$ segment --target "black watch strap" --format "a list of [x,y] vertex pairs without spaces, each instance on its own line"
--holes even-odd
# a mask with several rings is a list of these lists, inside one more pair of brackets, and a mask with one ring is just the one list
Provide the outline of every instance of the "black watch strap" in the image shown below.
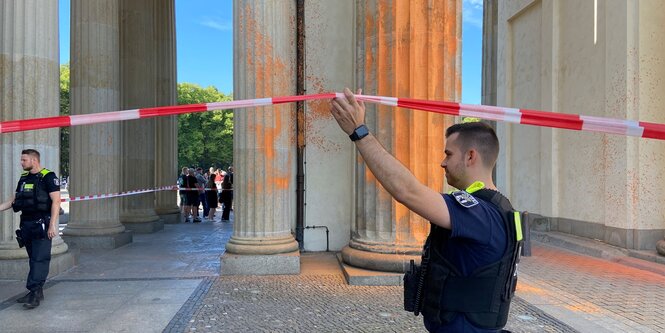
[[363,124],[363,125],[358,126],[350,136],[349,134],[350,139],[353,141],[357,141],[363,138],[369,134],[369,131],[367,127]]

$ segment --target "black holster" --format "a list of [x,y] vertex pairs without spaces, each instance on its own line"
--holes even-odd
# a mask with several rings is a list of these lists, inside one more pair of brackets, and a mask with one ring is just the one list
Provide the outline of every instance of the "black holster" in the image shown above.
[[17,229],[15,232],[16,236],[16,238],[19,248],[23,248],[25,246],[23,237],[21,229]]

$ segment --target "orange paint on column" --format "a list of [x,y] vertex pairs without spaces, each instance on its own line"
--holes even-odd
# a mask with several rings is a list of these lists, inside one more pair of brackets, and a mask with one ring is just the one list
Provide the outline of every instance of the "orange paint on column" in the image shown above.
[[[458,64],[459,59],[458,36],[458,1],[444,1],[432,3],[425,1],[404,1],[400,2],[374,2],[366,4],[365,23],[365,60],[364,67],[366,86],[376,85],[378,95],[399,96],[413,96],[426,99],[457,98],[456,85],[459,81]],[[396,158],[410,169],[419,181],[439,191],[443,190],[443,171],[439,165],[443,156],[445,116],[425,114],[408,110],[379,106],[376,115],[376,134],[380,141],[392,143],[387,147]],[[419,216],[409,211],[405,207],[393,200],[392,204],[395,223],[396,243],[407,243],[415,240],[424,241],[429,228],[427,223]],[[379,201],[382,196],[383,189],[374,183],[374,179],[366,172],[365,183],[370,186],[377,186]]]

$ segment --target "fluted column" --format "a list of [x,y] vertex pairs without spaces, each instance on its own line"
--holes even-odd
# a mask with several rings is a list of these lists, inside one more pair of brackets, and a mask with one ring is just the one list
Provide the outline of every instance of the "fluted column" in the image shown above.
[[[71,100],[71,114],[76,115],[115,111],[120,109],[119,25],[118,0],[73,0],[71,4]],[[116,193],[121,191],[120,165],[122,142],[119,122],[71,127],[71,178],[69,190],[72,196],[107,193]],[[132,241],[131,233],[125,233],[125,228],[120,221],[120,198],[77,202],[71,205],[69,222],[64,231],[65,239],[82,248],[116,248]]]
[[[8,0],[0,2],[0,70],[0,121],[58,116],[59,110],[58,17],[58,4],[56,0],[35,1],[31,0]],[[22,149],[33,148],[41,152],[41,165],[59,173],[59,129],[49,129],[0,135],[0,161],[2,168],[0,175],[0,200],[5,201],[14,193],[18,179],[22,171],[20,164],[20,157]],[[0,213],[0,278],[25,278],[24,272],[16,272],[20,269],[27,271],[27,261],[14,268],[8,259],[28,258],[25,249],[18,249],[14,232],[19,227],[19,215],[8,210]],[[69,247],[58,237],[52,242],[52,253],[58,255],[66,252]]]
[[482,63],[482,105],[496,105],[497,93],[497,53],[498,49],[497,45],[498,41],[497,37],[498,31],[498,0],[483,0],[483,36],[482,41],[483,45],[482,50],[483,54]]
[[[130,109],[156,106],[155,71],[155,21],[154,14],[157,0],[120,0],[120,44],[121,104],[123,109]],[[122,176],[124,190],[147,189],[155,187],[155,118],[128,121],[122,123],[123,143]],[[135,232],[152,232],[162,229],[163,225],[155,211],[155,192],[123,198],[121,220],[125,227]]]
[[[358,86],[363,88],[369,94],[455,101],[459,99],[461,88],[461,36],[460,21],[462,4],[460,0],[436,1],[397,1],[391,2],[374,0],[357,2],[357,13]],[[360,158],[356,168],[357,186],[356,219],[349,246],[342,250],[343,261],[351,265],[374,270],[402,272],[407,268],[410,259],[419,260],[421,249],[429,228],[428,222],[395,201],[377,181]],[[430,113],[367,104],[367,124],[378,140],[428,187],[442,191],[444,180],[440,165],[443,155],[445,127],[452,123],[452,119]]]
[[[222,258],[222,274],[293,274],[299,272],[299,260],[298,245],[290,231],[295,223],[295,105],[290,103],[268,107],[243,109],[234,111],[234,161],[236,168],[234,183],[235,215],[234,234],[226,246],[227,252]],[[295,1],[261,1],[235,0],[234,8],[234,99],[291,95],[295,93]]]
[[[155,59],[157,80],[155,85],[156,90],[157,106],[177,105],[176,54],[175,25],[175,7],[174,0],[164,0],[156,7],[155,18],[156,50]],[[156,118],[155,180],[157,187],[173,185],[178,174],[177,155],[178,151],[177,136],[178,129],[176,116]],[[173,191],[156,192],[156,211],[165,223],[176,223],[180,221],[177,203],[177,193]]]

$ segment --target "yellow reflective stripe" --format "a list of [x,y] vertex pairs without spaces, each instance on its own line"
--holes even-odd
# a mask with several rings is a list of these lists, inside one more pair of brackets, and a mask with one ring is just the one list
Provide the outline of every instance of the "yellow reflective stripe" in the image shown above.
[[24,189],[34,189],[34,184],[24,184]]
[[466,190],[467,193],[473,193],[484,188],[485,186],[485,184],[484,183],[480,181],[473,182]]
[[43,176],[44,176],[51,172],[51,171],[45,168],[40,171],[40,172],[42,175]]
[[519,211],[514,211],[514,218],[516,230],[516,235],[517,241],[521,241],[523,239],[522,230],[521,220],[521,216]]
[[21,173],[21,176],[25,176],[29,174],[29,172],[27,171],[25,171]]

